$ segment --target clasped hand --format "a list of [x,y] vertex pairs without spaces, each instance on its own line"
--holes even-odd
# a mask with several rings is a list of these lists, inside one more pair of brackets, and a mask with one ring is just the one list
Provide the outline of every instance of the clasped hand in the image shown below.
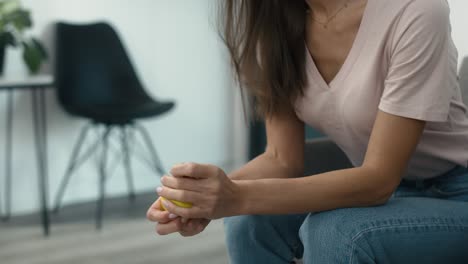
[[[227,177],[223,170],[215,166],[192,163],[183,163],[174,166],[170,172],[173,176],[164,176],[161,180],[162,186],[157,188],[158,195],[167,199],[158,198],[149,209],[147,213],[147,218],[153,222],[157,222],[156,230],[158,234],[163,235],[178,232],[183,236],[192,236],[202,232],[211,220],[231,216],[236,214],[238,195],[238,185]],[[191,208],[183,208],[177,206],[168,200],[174,200],[193,204]],[[161,202],[168,211],[163,211]]]

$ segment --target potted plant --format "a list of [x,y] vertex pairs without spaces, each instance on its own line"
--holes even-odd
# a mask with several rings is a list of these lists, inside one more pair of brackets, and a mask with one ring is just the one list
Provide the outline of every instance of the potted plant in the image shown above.
[[47,53],[40,41],[33,37],[27,37],[25,31],[33,26],[30,11],[22,8],[19,0],[0,0],[0,74],[4,73],[3,72],[5,56],[5,51],[8,46],[22,48],[22,57],[30,73],[34,74],[39,71],[42,64],[47,58]]

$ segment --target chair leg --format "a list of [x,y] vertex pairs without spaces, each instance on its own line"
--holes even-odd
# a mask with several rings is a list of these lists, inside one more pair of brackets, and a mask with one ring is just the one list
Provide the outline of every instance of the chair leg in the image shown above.
[[7,106],[6,132],[5,153],[6,157],[5,172],[6,181],[5,179],[5,192],[6,196],[5,203],[5,215],[2,217],[3,221],[8,221],[11,216],[11,200],[12,178],[11,172],[12,154],[12,149],[13,115],[13,90],[8,91]]
[[128,138],[127,126],[122,126],[120,127],[121,131],[121,143],[122,151],[124,162],[125,173],[126,175],[128,187],[129,197],[130,200],[133,201],[135,200],[135,191],[134,187],[132,170],[131,165],[131,159],[129,143]]
[[109,135],[113,127],[107,125],[102,138],[102,150],[100,162],[99,167],[99,198],[97,203],[96,218],[96,228],[100,230],[102,227],[102,222],[103,212],[105,193],[106,173],[107,159],[109,139]]
[[[65,191],[72,174],[76,167],[86,159],[87,159],[89,155],[85,155],[83,161],[79,162],[79,155],[84,141],[88,133],[92,126],[92,124],[88,124],[82,129],[73,149],[69,164],[60,185],[55,201],[55,205],[53,211],[56,214],[59,210],[63,197]],[[95,151],[96,146],[93,147],[89,150]]]
[[161,175],[164,175],[165,173],[164,167],[161,162],[155,148],[150,136],[147,130],[142,126],[138,124],[134,124],[134,128],[135,127],[137,131],[139,131],[142,136],[142,137],[146,144],[152,157],[153,162],[156,169]]

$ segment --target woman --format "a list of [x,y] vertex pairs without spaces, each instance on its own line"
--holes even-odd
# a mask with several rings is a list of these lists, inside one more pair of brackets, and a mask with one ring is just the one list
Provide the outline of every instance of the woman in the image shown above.
[[[224,36],[239,78],[249,94],[255,97],[258,112],[266,121],[268,142],[266,152],[229,176],[215,166],[184,162],[173,167],[171,173],[174,177],[164,177],[158,191],[160,197],[193,203],[193,208],[181,208],[165,200],[167,211],[161,211],[161,200],[157,199],[148,212],[148,219],[158,222],[157,232],[162,235],[177,232],[187,237],[201,232],[212,219],[225,217],[227,243],[232,263],[290,263],[295,258],[303,258],[306,263],[468,263],[468,121],[456,77],[457,53],[451,38],[448,4],[443,0],[305,0],[286,1],[282,0],[227,0],[224,6]],[[304,122],[319,129],[337,144],[352,162],[354,168],[303,177],[304,163]]]

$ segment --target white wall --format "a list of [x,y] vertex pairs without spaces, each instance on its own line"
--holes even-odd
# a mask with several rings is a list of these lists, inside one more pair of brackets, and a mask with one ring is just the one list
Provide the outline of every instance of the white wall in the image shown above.
[[459,51],[459,61],[461,62],[462,58],[468,55],[468,36],[467,32],[468,24],[468,18],[467,14],[468,8],[468,1],[464,0],[448,0],[451,7],[451,15],[453,30],[453,38],[456,44]]
[[[161,118],[144,122],[145,126],[150,129],[155,144],[166,167],[181,161],[192,161],[216,164],[225,167],[233,163],[233,158],[245,156],[232,153],[234,136],[241,141],[246,139],[241,135],[235,134],[232,128],[234,95],[225,54],[214,27],[213,15],[215,0],[42,0],[23,0],[24,5],[32,10],[36,24],[33,32],[48,38],[51,23],[57,20],[76,22],[109,21],[119,30],[143,82],[150,93],[159,98],[176,100],[177,104],[175,111]],[[13,208],[15,213],[29,212],[38,208],[38,201],[36,168],[32,137],[30,98],[28,93],[17,93],[15,98],[14,153]],[[49,174],[50,198],[55,194],[60,180],[64,172],[74,142],[80,129],[85,123],[83,119],[72,118],[61,110],[56,101],[53,92],[48,94],[49,134]],[[97,178],[93,162],[84,167],[73,177],[65,197],[65,203],[95,199]],[[134,165],[137,191],[151,191],[159,184],[157,176],[138,163]],[[109,180],[108,191],[109,196],[123,194],[127,190],[123,175],[120,171]],[[6,74],[24,73],[25,69],[20,60],[18,52],[9,50],[8,55]],[[0,114],[0,146],[4,145],[4,125],[5,116]],[[4,153],[0,150],[0,185],[3,177],[4,165]],[[5,96],[0,94],[0,113],[5,113]]]

